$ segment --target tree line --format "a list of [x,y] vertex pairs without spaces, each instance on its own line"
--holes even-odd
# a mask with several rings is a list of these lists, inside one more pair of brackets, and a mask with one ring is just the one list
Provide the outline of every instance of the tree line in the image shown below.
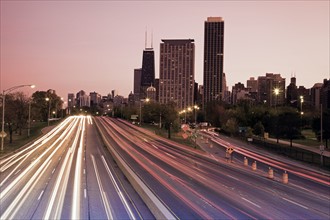
[[[47,91],[37,91],[30,97],[23,93],[24,92],[19,92],[6,94],[5,102],[5,115],[4,113],[5,130],[9,137],[9,142],[12,143],[13,141],[13,132],[21,136],[24,129],[28,129],[30,118],[30,123],[36,122],[47,122],[48,118],[52,118],[63,116],[61,115],[63,104],[63,102],[59,96],[52,90]],[[49,100],[45,101],[47,97]],[[2,110],[1,112],[1,119],[2,117]]]

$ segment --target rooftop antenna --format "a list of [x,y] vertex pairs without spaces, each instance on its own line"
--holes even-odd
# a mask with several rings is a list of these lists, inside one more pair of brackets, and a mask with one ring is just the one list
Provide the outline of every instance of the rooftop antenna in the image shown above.
[[147,47],[147,28],[146,26],[145,35],[145,50]]
[[152,29],[151,38],[151,48],[153,48],[153,31]]

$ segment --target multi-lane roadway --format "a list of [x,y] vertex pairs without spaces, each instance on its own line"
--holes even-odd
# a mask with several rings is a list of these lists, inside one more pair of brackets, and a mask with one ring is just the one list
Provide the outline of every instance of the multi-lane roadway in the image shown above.
[[[305,172],[301,167],[290,166],[285,162],[280,161],[242,149],[241,155],[265,161],[265,167],[271,164],[278,170],[287,169],[290,176],[296,171],[296,179],[285,184],[277,178],[269,180],[262,170],[253,171],[236,160],[242,160],[236,151],[235,163],[229,163],[221,156],[181,145],[158,136],[153,133],[121,120],[104,117],[75,116],[68,118],[50,132],[19,151],[0,159],[0,219],[149,219],[161,216],[159,212],[165,213],[166,218],[189,219],[330,219],[329,176],[320,174],[312,175],[310,170]],[[230,140],[212,137],[206,133],[213,145],[230,145]],[[122,172],[118,167],[126,169]]]
[[153,218],[151,213],[120,171],[101,141],[96,130],[91,117],[77,116],[68,118],[48,133],[21,150],[0,160],[0,219],[120,219],[130,219]]
[[[330,214],[329,207],[329,181],[324,182],[311,180],[314,184],[309,187],[304,184],[284,184],[280,181],[268,178],[243,166],[229,164],[222,158],[174,143],[123,121],[107,118],[98,118],[97,123],[101,124],[105,135],[109,140],[112,149],[119,153],[138,175],[177,218],[186,219],[198,218],[209,219],[269,219],[329,219]],[[329,180],[329,176],[322,179]],[[289,171],[294,171],[294,167]]]

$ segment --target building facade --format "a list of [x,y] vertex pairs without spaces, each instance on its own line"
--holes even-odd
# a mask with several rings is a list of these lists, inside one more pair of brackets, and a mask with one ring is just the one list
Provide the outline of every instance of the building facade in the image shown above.
[[140,99],[141,82],[142,68],[136,68],[138,69],[134,69],[134,83],[133,88],[134,86],[133,90],[135,101],[139,101]]
[[174,39],[172,40],[162,40],[162,43],[160,45],[160,67],[159,90],[159,102],[163,104],[173,101],[179,109],[185,109],[190,106],[194,106],[194,88],[195,50],[194,39]]
[[101,95],[94,91],[95,92],[90,92],[90,106],[98,106],[100,104],[101,100]]
[[258,79],[258,102],[267,104],[269,106],[273,106],[284,105],[285,103],[285,78],[282,78],[280,74],[266,73],[266,76],[259,76]]
[[219,17],[208,17],[204,25],[204,67],[203,80],[204,90],[203,103],[204,109],[208,102],[216,100],[221,100],[223,97],[223,90],[224,92],[223,83],[223,78],[224,74],[223,70],[224,54],[224,22],[223,18]]

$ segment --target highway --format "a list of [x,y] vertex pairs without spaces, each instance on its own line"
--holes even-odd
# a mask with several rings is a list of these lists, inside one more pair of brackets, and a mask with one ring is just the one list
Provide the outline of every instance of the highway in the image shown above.
[[86,116],[73,116],[68,118],[48,133],[24,148],[0,160],[0,219],[144,219],[142,218],[153,219],[154,217],[120,170],[109,153],[104,147],[91,118]]
[[[96,121],[100,128],[101,132],[107,140],[112,150],[118,153],[151,190],[176,218],[183,219],[194,219],[198,218],[207,219],[330,219],[330,210],[328,177],[320,177],[321,182],[302,175],[294,180],[294,184],[290,182],[285,184],[276,179],[270,179],[260,170],[256,172],[237,163],[228,163],[222,158],[203,151],[192,149],[159,137],[152,133],[123,121],[109,118],[97,118]],[[294,172],[301,173],[302,169],[296,171],[297,167],[291,167],[290,174]],[[305,183],[313,183],[309,186]]]
[[[187,147],[158,136],[153,133],[122,120],[105,117],[73,116],[66,119],[48,133],[16,152],[0,159],[0,219],[151,219],[160,218],[159,212],[170,219],[330,219],[330,195],[329,176],[307,169],[300,165],[244,148],[240,148],[238,143],[228,138],[219,137],[206,132],[198,142],[206,147],[204,151]],[[235,147],[235,155],[233,163],[226,162],[223,155],[226,147]],[[246,156],[250,162],[258,159],[258,170],[252,171],[250,166],[244,166],[242,160]],[[285,184],[280,180],[284,169],[289,173],[289,183]],[[270,165],[275,171],[275,179],[267,179],[267,170]],[[205,138],[209,138],[206,145]]]

